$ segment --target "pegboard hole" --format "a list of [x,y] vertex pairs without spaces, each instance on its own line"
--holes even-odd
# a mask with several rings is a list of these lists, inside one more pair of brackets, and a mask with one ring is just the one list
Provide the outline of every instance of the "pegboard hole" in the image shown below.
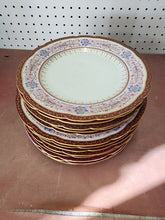
[[[39,42],[48,41],[52,34],[54,39],[55,38],[67,33],[67,35],[72,34],[76,35],[77,33],[82,34],[88,34],[108,36],[112,34],[112,38],[116,36],[119,40],[134,44],[135,42],[138,50],[145,50],[142,52],[147,52],[148,48],[147,46],[141,46],[141,44],[145,45],[149,44],[155,47],[151,47],[152,52],[158,50],[160,53],[163,49],[164,35],[162,28],[165,28],[163,21],[163,14],[165,10],[165,7],[158,6],[154,2],[155,6],[147,5],[144,7],[140,4],[129,6],[131,5],[118,4],[117,6],[112,4],[111,6],[107,4],[98,5],[86,4],[72,5],[71,3],[67,4],[61,4],[56,6],[56,3],[47,4],[45,1],[44,5],[28,3],[24,5],[23,3],[18,1],[16,5],[10,4],[6,1],[2,6],[3,10],[0,14],[0,18],[4,18],[1,23],[3,26],[3,30],[4,37],[2,34],[1,41],[3,38],[2,46],[10,47],[10,42],[15,48],[20,39],[19,47],[31,47],[29,46],[36,47],[36,37],[38,37]],[[66,32],[65,27],[74,27],[69,31],[73,32]],[[25,39],[24,42],[21,42],[22,35]],[[144,12],[149,12],[147,11],[153,12],[148,15]],[[147,0],[150,4],[152,4],[152,0]],[[67,10],[73,10],[69,12],[75,12],[69,14]],[[47,27],[56,26],[55,29]],[[9,13],[9,9],[13,11],[13,13]],[[109,33],[107,33],[107,27],[109,27]],[[148,40],[148,35],[152,38]],[[81,21],[77,19],[77,18],[83,19]],[[62,26],[64,30],[60,31]],[[135,29],[141,29],[137,32]],[[31,44],[34,39],[34,45]],[[103,13],[99,13],[101,9]],[[154,42],[150,40],[154,38]],[[111,12],[108,12],[109,8]],[[135,22],[136,18],[138,22]],[[95,9],[95,14],[93,13]],[[89,33],[89,31],[94,30]],[[131,33],[131,28],[133,33]]]

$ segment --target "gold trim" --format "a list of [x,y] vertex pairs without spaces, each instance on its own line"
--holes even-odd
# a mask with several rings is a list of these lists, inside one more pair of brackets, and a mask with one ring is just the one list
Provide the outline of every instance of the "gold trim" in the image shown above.
[[[137,107],[147,96],[149,92],[151,85],[151,75],[149,69],[144,60],[145,59],[141,57],[139,53],[133,49],[118,41],[102,37],[86,36],[80,36],[74,37],[76,36],[72,37],[61,38],[47,43],[38,48],[35,49],[18,68],[16,79],[17,79],[17,88],[20,90],[24,97],[26,101],[27,101],[33,105],[42,112],[48,114],[46,115],[54,116],[58,118],[65,118],[74,120],[79,121],[83,120],[84,121],[90,121],[102,119],[104,120],[108,118],[110,119],[111,118],[115,119],[115,118],[123,116],[127,114],[133,109]],[[110,113],[91,115],[85,116],[73,115],[65,113],[61,113],[49,110],[38,104],[33,100],[31,98],[27,92],[24,89],[22,84],[21,71],[27,59],[32,56],[35,52],[44,47],[52,43],[54,43],[62,40],[79,38],[83,38],[86,37],[93,39],[97,38],[100,39],[117,43],[132,51],[141,61],[144,65],[146,69],[147,74],[146,85],[143,92],[139,95],[135,101],[128,106],[124,108],[114,112]]]
[[[76,151],[71,148],[72,149],[67,149],[62,147],[60,148],[56,145],[55,144],[51,146],[51,145],[48,144],[48,145],[44,142],[40,140],[36,139],[30,131],[27,131],[28,133],[31,137],[37,143],[42,147],[42,146],[47,148],[45,149],[49,149],[51,152],[58,153],[62,153],[67,155],[71,155],[77,157],[82,157],[80,156],[89,157],[89,155],[93,156],[94,155],[99,155],[98,152],[110,149],[114,149],[114,147],[116,147],[120,145],[122,145],[130,140],[131,137],[135,134],[137,127],[125,138],[120,140],[118,140],[118,142],[111,145],[112,144],[108,144],[107,146],[102,145],[100,148],[95,149],[95,150],[91,148],[92,149],[86,149],[80,150],[82,149],[77,148],[77,151]],[[106,152],[101,153],[102,154]],[[88,156],[87,154],[88,152]],[[83,155],[84,154],[86,155]]]
[[117,139],[120,137],[124,134],[128,133],[132,127],[133,128],[136,125],[142,116],[144,112],[146,105],[146,99],[138,114],[133,121],[126,126],[123,130],[114,135],[109,136],[111,137],[104,138],[100,140],[94,141],[71,141],[60,138],[50,135],[48,135],[37,128],[34,124],[30,122],[24,114],[21,108],[20,103],[20,98],[18,95],[16,98],[16,104],[19,114],[21,118],[24,123],[25,124],[32,129],[33,129],[33,133],[36,133],[36,135],[53,142],[56,142],[62,145],[68,146],[72,145],[73,146],[94,146],[98,145],[97,146],[101,144],[106,143],[115,139]]

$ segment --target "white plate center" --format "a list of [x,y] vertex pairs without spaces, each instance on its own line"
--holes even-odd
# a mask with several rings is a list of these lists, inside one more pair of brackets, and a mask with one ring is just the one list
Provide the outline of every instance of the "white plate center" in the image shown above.
[[55,97],[66,102],[78,104],[89,104],[101,102],[112,98],[118,95],[123,91],[126,86],[128,82],[128,70],[122,60],[112,54],[101,50],[84,48],[68,50],[52,56],[45,61],[40,70],[39,75],[40,82],[42,86],[50,95]]

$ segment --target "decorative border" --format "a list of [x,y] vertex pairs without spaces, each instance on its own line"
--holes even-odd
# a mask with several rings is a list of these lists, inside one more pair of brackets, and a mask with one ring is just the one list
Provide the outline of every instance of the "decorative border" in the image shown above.
[[67,133],[67,134],[61,131],[53,129],[48,127],[49,125],[50,124],[46,123],[48,125],[41,125],[43,124],[37,121],[37,120],[32,117],[26,109],[23,103],[23,100],[21,100],[21,107],[26,117],[36,126],[41,130],[46,133],[50,135],[56,136],[67,140],[78,141],[88,141],[97,140],[108,137],[115,134],[119,132],[123,129],[132,121],[133,121],[136,116],[137,116],[138,112],[135,113],[130,119],[119,126],[113,129],[114,130],[110,130],[99,132],[101,133],[96,132],[93,134],[81,135],[83,134],[73,134]]
[[[69,37],[56,40],[52,42],[50,42],[40,47],[33,51],[33,52],[29,57],[29,58],[34,54],[42,48],[40,56],[43,57],[47,57],[49,53],[42,49],[50,44],[55,43],[56,41],[57,45],[60,41],[69,39],[70,40],[77,38],[78,39],[85,39],[88,40],[87,42],[84,40],[84,45],[89,46],[89,41],[88,39],[100,39],[105,40],[108,42],[112,42],[123,46],[130,51],[123,51],[122,55],[124,60],[124,58],[132,57],[130,55],[131,51],[138,57],[144,65],[147,71],[147,75],[146,86],[143,92],[137,97],[135,101],[128,106],[127,106],[123,108],[123,103],[119,103],[121,109],[113,112],[109,113],[102,114],[102,113],[87,115],[87,111],[89,114],[89,112],[85,106],[79,106],[75,107],[75,115],[71,114],[69,114],[69,110],[67,111],[68,113],[62,113],[55,111],[50,110],[40,105],[33,100],[24,88],[22,84],[21,71],[28,58],[24,61],[24,62],[19,68],[17,74],[17,87],[22,94],[25,100],[42,112],[49,115],[60,118],[65,118],[73,120],[81,121],[82,120],[86,121],[91,120],[100,120],[110,118],[117,118],[117,117],[125,115],[138,106],[148,94],[150,89],[151,83],[151,75],[149,71],[148,72],[148,68],[144,63],[137,52],[131,49],[127,46],[117,41],[105,38],[99,37],[85,36],[79,36],[75,37]],[[130,94],[134,94],[135,92],[139,92],[140,87],[138,86],[140,85],[134,84],[136,85],[131,85],[129,88]],[[31,84],[30,82],[27,82],[26,88],[31,87],[29,88],[33,89],[37,87],[37,85],[35,82]],[[105,42],[106,46],[108,45]],[[82,41],[81,44],[83,45]],[[128,98],[127,96],[126,99]]]
[[123,129],[119,132],[115,134],[105,138],[97,140],[91,141],[76,141],[66,140],[59,137],[48,134],[42,131],[29,120],[25,115],[21,107],[20,98],[17,94],[16,99],[16,106],[19,114],[21,118],[26,125],[31,128],[39,135],[50,141],[54,141],[60,144],[70,145],[74,146],[79,145],[85,146],[86,145],[88,146],[93,145],[97,145],[110,142],[113,140],[118,138],[130,131],[140,120],[145,110],[147,102],[147,99],[145,99],[142,105],[142,106],[134,120],[131,122]]
[[81,125],[77,124],[71,124],[66,122],[60,121],[56,119],[52,119],[44,116],[37,111],[36,111],[24,102],[24,105],[29,114],[36,120],[40,122],[38,123],[44,124],[48,124],[50,128],[55,129],[60,128],[64,130],[68,131],[71,133],[76,132],[74,133],[79,132],[83,133],[83,131],[88,131],[88,133],[93,133],[89,131],[102,131],[114,129],[130,119],[135,113],[135,112],[139,110],[140,107],[138,106],[134,111],[123,117],[115,119],[115,120],[97,124],[98,123],[92,124],[88,124],[86,125],[85,123]]
[[45,143],[39,139],[39,137],[33,134],[28,127],[25,126],[25,128],[28,133],[32,138],[39,146],[49,150],[53,153],[57,154],[58,155],[67,156],[77,158],[87,158],[95,156],[109,153],[120,147],[122,145],[128,142],[135,132],[137,128],[137,127],[127,136],[123,139],[119,141],[118,142],[111,145],[111,144],[108,145],[104,147],[105,146],[102,146],[96,150],[94,151],[86,150],[80,151],[79,148],[76,148],[74,152],[72,148],[71,149],[67,149],[60,147],[62,148],[58,147],[55,143],[53,146],[48,143]]
[[60,152],[61,152],[61,150],[66,153],[81,154],[85,153],[85,154],[98,152],[100,150],[105,150],[114,146],[116,146],[120,144],[120,143],[124,143],[128,138],[130,136],[135,133],[136,130],[139,125],[138,123],[127,135],[126,135],[118,140],[114,141],[109,144],[101,145],[96,147],[90,146],[90,148],[78,147],[66,147],[63,145],[61,145],[61,146],[55,143],[52,144],[52,143],[45,140],[33,133],[33,131],[25,125],[26,130],[31,134],[36,141],[43,145],[45,145],[55,151]]
[[118,148],[111,152],[106,154],[94,156],[95,157],[85,158],[75,158],[71,156],[60,156],[56,154],[54,154],[50,151],[39,145],[35,142],[28,132],[27,133],[27,134],[32,142],[39,151],[43,153],[43,154],[49,158],[61,163],[63,163],[69,165],[90,165],[105,161],[117,155],[124,150],[124,149],[127,145],[128,141],[132,138],[133,134],[132,134],[127,142],[120,146]]
[[[85,155],[85,153],[79,153],[67,152],[63,150],[56,152],[53,148],[49,146],[49,147],[38,142],[34,138],[32,134],[27,129],[27,131],[30,136],[30,137],[34,142],[35,143],[43,149],[46,150],[48,150],[52,155],[62,157],[70,158],[74,160],[75,159],[79,160],[84,159],[90,160],[92,158],[97,157],[107,156],[105,155],[110,154],[116,152],[122,145],[127,144],[130,139],[130,136],[128,136],[126,140],[122,142],[111,147],[112,146],[106,147],[108,148],[103,150],[101,149],[99,150],[93,154],[90,154],[88,151]],[[132,134],[131,135],[132,137]]]

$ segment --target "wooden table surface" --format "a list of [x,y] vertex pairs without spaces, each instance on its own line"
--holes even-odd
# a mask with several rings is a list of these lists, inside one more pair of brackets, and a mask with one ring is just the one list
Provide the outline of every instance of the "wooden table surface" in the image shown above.
[[[26,213],[12,213],[4,214],[7,210],[20,209],[18,210],[33,209],[58,210],[67,211],[82,211],[102,212],[123,214],[164,217],[165,215],[165,55],[143,55],[147,62],[153,74],[152,85],[151,91],[148,98],[148,104],[140,126],[137,132],[124,151],[117,156],[111,159],[95,165],[81,166],[74,166],[61,164],[46,157],[35,148],[26,135],[22,122],[19,117],[15,105],[15,95],[16,91],[15,80],[16,71],[20,62],[31,52],[20,50],[7,50],[1,49],[0,52],[0,168],[0,207],[2,211],[0,216],[11,216],[5,219],[54,219],[52,216],[42,214]],[[70,217],[63,217],[57,215],[55,219],[73,219]],[[75,219],[90,219],[85,217],[76,217]]]

